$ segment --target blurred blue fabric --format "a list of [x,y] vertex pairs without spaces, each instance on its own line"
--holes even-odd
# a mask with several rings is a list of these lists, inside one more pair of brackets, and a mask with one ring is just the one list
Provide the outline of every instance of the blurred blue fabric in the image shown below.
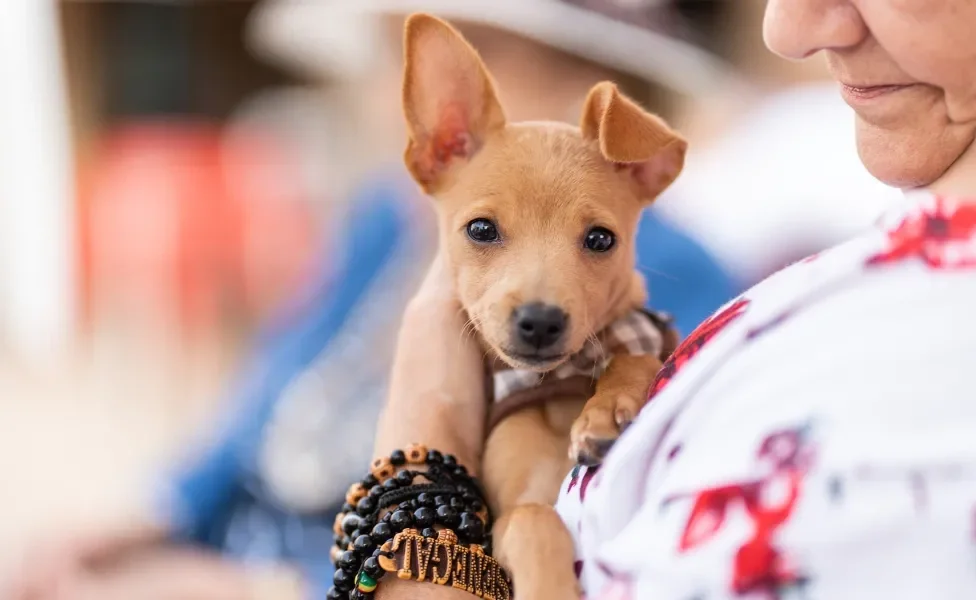
[[[338,509],[337,501],[315,513],[305,514],[290,510],[270,493],[255,464],[266,426],[286,387],[313,363],[349,324],[351,314],[366,298],[395,256],[395,251],[413,229],[413,217],[396,187],[380,185],[367,188],[355,202],[344,226],[337,229],[346,234],[323,255],[337,257],[340,263],[324,265],[317,280],[262,334],[253,357],[242,369],[225,408],[225,422],[217,427],[207,445],[172,474],[163,508],[177,539],[198,543],[246,561],[285,560],[299,565],[325,590],[331,583],[329,551],[332,545],[332,521]],[[378,410],[377,406],[359,406],[356,398],[322,398],[324,402],[344,402],[350,410]],[[336,490],[344,490],[349,482],[336,482]],[[362,469],[367,468],[369,456],[363,456]],[[403,307],[382,307],[396,311]]]
[[636,244],[638,268],[647,280],[649,295],[648,305],[653,309],[670,313],[681,336],[688,335],[700,323],[725,303],[746,289],[745,285],[738,281],[709,254],[703,246],[652,207],[644,213],[640,222]]
[[[175,538],[205,546],[247,562],[286,561],[306,571],[320,598],[331,584],[329,550],[332,544],[332,522],[349,481],[335,481],[332,498],[315,511],[292,509],[272,494],[255,463],[268,423],[287,386],[311,368],[343,331],[357,326],[353,316],[389,274],[387,268],[406,244],[420,246],[436,244],[436,236],[418,232],[416,210],[407,198],[414,193],[399,177],[376,177],[352,199],[352,209],[344,225],[335,229],[344,235],[322,255],[336,260],[324,263],[320,275],[260,338],[255,354],[242,370],[227,404],[224,423],[216,429],[204,449],[170,475],[164,516],[171,523]],[[653,308],[671,313],[683,335],[740,291],[740,287],[698,243],[651,210],[641,220],[637,248],[640,267],[648,280]],[[337,392],[321,401],[336,404],[343,419],[365,411],[374,421],[380,401],[365,401],[360,394]],[[370,310],[402,311],[403,306],[381,303]],[[370,398],[381,398],[386,381],[378,381]],[[370,457],[365,454],[360,461],[364,473]]]

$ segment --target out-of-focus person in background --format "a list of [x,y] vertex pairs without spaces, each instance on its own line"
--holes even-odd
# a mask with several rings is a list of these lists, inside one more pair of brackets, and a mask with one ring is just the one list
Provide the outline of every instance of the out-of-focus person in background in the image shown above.
[[[330,94],[333,112],[346,115],[349,131],[336,140],[342,145],[342,164],[331,168],[345,174],[346,186],[360,191],[381,185],[409,199],[418,194],[399,164],[405,132],[400,107],[390,101],[400,97],[400,33],[403,13],[424,10],[460,23],[502,84],[510,83],[506,99],[512,119],[557,119],[575,122],[589,84],[602,79],[613,79],[628,93],[667,118],[677,118],[692,99],[715,96],[744,96],[747,87],[730,66],[715,56],[712,41],[732,7],[731,3],[681,0],[627,2],[616,0],[535,0],[523,3],[367,1],[350,5],[332,1],[271,0],[254,19],[253,39],[256,47],[267,59],[306,74],[340,80]],[[673,314],[679,329],[689,331],[720,302],[742,288],[743,282],[730,275],[693,234],[652,209],[641,224],[638,263],[647,278],[654,308]]]
[[[335,148],[310,152],[330,157],[329,174],[345,174],[344,182],[333,178],[335,194],[318,271],[267,327],[251,360],[245,362],[216,429],[205,428],[203,441],[182,465],[164,481],[152,515],[153,533],[196,547],[209,548],[244,565],[286,563],[299,569],[312,589],[322,594],[329,585],[333,516],[344,501],[344,485],[369,462],[372,431],[384,394],[399,315],[423,274],[437,242],[433,214],[399,164],[404,135],[399,105],[401,26],[406,12],[430,11],[456,22],[475,44],[510,96],[505,99],[513,119],[575,119],[589,87],[608,78],[664,116],[675,115],[685,98],[733,90],[736,78],[713,56],[691,42],[709,38],[702,24],[716,21],[726,6],[718,2],[710,13],[683,14],[683,1],[653,7],[621,3],[541,1],[503,4],[484,2],[318,2],[269,0],[252,16],[253,40],[268,58],[314,66],[312,74],[330,82],[322,99],[345,127],[334,127]],[[639,262],[649,281],[653,306],[671,312],[686,331],[742,288],[694,238],[651,210],[641,224]],[[166,582],[188,593],[195,583],[222,581],[230,591],[246,578],[234,579],[234,568],[215,559],[177,560],[167,554],[168,569],[193,568],[218,574],[211,579],[173,576]],[[238,113],[237,123],[279,119],[298,106],[309,108],[309,96],[266,94]],[[130,580],[107,578],[108,585]]]

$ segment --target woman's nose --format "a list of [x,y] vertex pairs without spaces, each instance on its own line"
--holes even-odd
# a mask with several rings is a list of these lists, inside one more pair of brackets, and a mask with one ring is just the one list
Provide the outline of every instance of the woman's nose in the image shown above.
[[764,23],[764,39],[770,50],[785,58],[797,60],[805,58],[825,49],[840,50],[856,46],[865,39],[869,32],[856,6],[849,0],[768,0]]

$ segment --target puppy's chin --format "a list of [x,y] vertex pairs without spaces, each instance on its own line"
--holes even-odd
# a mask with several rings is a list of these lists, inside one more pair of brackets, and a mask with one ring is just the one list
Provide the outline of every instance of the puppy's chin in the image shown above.
[[564,353],[540,355],[538,354],[523,354],[513,349],[500,350],[500,349],[495,351],[499,358],[510,366],[517,369],[525,369],[540,372],[547,372],[556,368],[562,364],[568,359],[569,355]]

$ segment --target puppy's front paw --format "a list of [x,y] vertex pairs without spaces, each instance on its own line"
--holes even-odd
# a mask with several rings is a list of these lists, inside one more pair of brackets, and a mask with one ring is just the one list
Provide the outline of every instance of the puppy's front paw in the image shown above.
[[572,426],[569,456],[581,464],[588,466],[600,464],[620,434],[635,418],[641,406],[641,401],[624,394],[619,394],[612,396],[597,394],[586,403],[582,412]]

